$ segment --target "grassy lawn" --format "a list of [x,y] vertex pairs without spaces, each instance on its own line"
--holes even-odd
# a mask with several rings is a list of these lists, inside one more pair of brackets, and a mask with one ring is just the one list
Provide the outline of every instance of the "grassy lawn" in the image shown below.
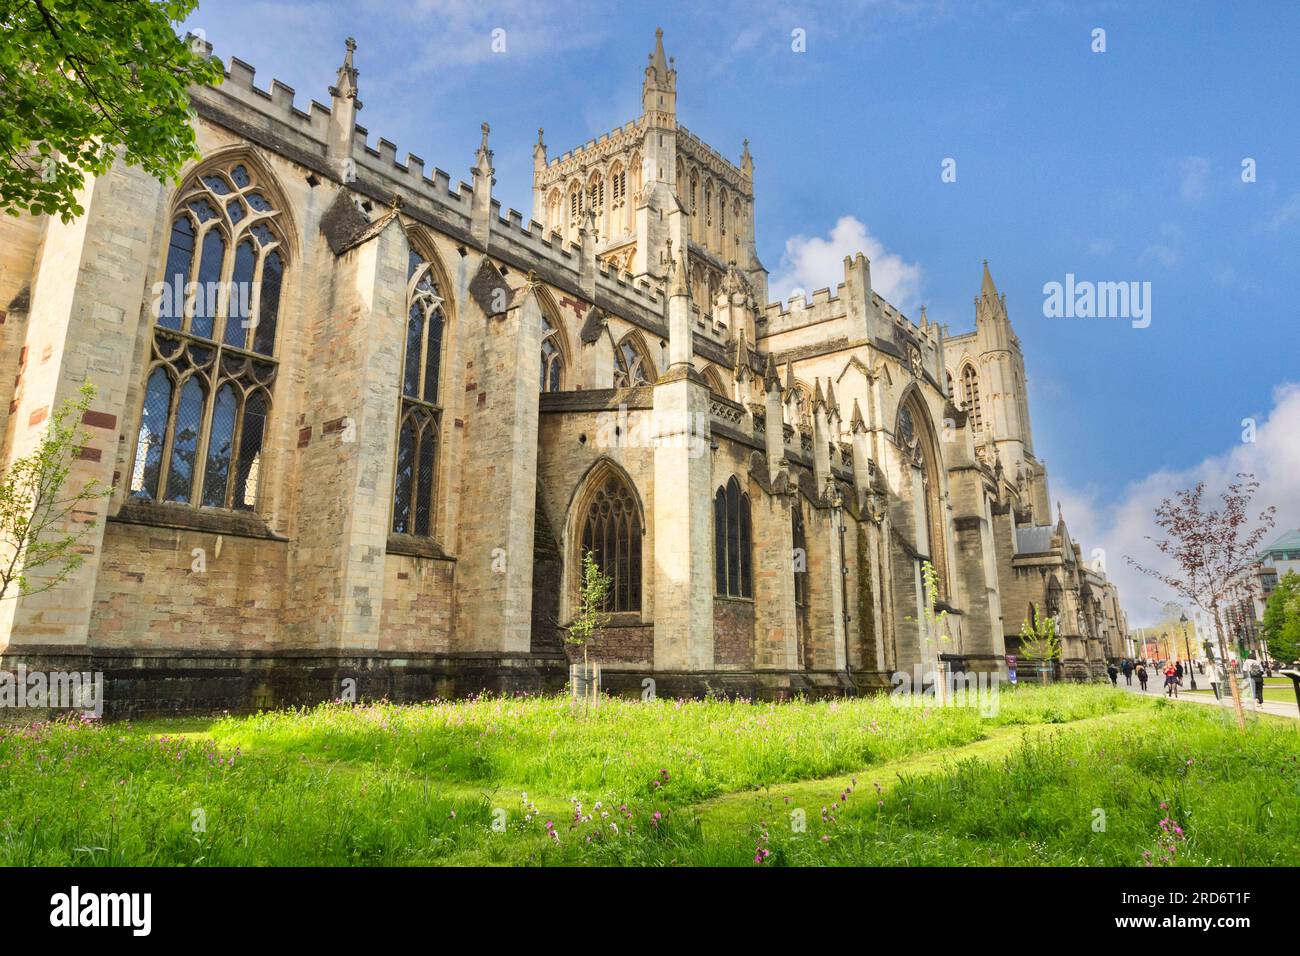
[[0,730],[0,863],[11,865],[225,865],[472,864],[789,865],[1068,864],[1141,865],[1145,863],[1250,864],[1300,864],[1300,734],[1295,721],[1260,718],[1242,734],[1214,709],[1173,705],[1098,686],[1023,687],[1001,693],[996,710],[900,706],[886,698],[791,704],[611,700],[584,714],[560,698],[490,698],[419,705],[322,706],[246,717],[83,726],[58,723]]

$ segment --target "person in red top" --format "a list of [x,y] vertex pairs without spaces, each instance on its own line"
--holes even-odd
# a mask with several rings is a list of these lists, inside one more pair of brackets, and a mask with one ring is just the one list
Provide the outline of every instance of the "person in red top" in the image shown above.
[[1178,688],[1179,680],[1176,667],[1172,662],[1167,662],[1164,672],[1165,678],[1166,695],[1176,699],[1178,696]]

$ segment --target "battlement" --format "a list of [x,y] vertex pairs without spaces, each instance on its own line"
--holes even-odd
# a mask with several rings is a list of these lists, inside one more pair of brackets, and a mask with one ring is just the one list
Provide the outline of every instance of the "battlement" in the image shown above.
[[789,331],[832,320],[846,318],[848,314],[847,297],[843,294],[847,284],[839,283],[833,291],[828,287],[813,291],[811,302],[802,294],[791,296],[788,300],[769,303],[760,309],[760,324],[764,325],[766,335]]
[[715,173],[723,176],[730,181],[733,187],[741,191],[744,195],[752,197],[752,185],[740,168],[695,134],[679,123],[677,129],[679,152],[683,145],[695,158],[703,160],[712,166]]
[[[572,167],[586,165],[583,161],[595,153],[605,153],[617,151],[627,146],[631,140],[639,141],[641,133],[639,121],[632,120],[587,142],[581,146],[566,151],[560,155],[547,161],[544,172],[538,178],[539,184],[549,184],[573,172]],[[593,162],[604,161],[604,155],[591,160]]]

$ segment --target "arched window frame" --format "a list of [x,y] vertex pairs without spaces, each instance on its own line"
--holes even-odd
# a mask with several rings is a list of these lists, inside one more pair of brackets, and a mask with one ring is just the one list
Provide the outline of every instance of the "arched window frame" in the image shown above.
[[[923,501],[921,503],[930,560],[935,569],[940,597],[946,600],[950,592],[948,579],[943,498],[937,436],[929,413],[920,397],[916,386],[912,385],[907,388],[898,406],[894,431],[894,441],[906,460],[921,471]],[[923,544],[918,535],[917,548]]]
[[409,242],[406,316],[400,369],[398,426],[395,441],[392,502],[391,533],[426,538],[437,538],[441,467],[443,394],[451,325],[448,300],[441,293],[449,286],[441,263],[428,240],[417,232],[408,233]]
[[[127,494],[133,498],[184,506],[255,512],[262,497],[261,473],[278,365],[276,350],[292,257],[285,238],[293,228],[283,194],[273,175],[252,154],[228,152],[205,160],[185,178],[172,205],[168,246],[164,251],[160,295],[154,300],[150,358],[145,368],[137,439],[127,477]],[[189,251],[175,244],[179,234],[189,236]]]
[[602,572],[612,580],[604,610],[611,613],[639,613],[643,607],[644,585],[643,549],[645,533],[643,509],[635,488],[627,474],[606,459],[598,462],[587,474],[574,510],[572,580],[574,599],[580,593],[584,554],[591,552]]
[[714,509],[715,593],[719,596],[753,599],[752,567],[752,520],[749,495],[742,490],[736,477],[732,476],[715,494]]
[[983,433],[983,424],[978,373],[972,363],[968,362],[963,365],[961,372],[962,398],[964,408],[969,412],[971,421],[976,433]]
[[653,384],[657,377],[654,364],[640,335],[635,332],[629,332],[618,343],[614,351],[614,387],[619,388]]
[[567,370],[569,366],[567,342],[562,321],[547,308],[543,307],[541,313],[540,374],[539,391],[543,393],[565,390]]

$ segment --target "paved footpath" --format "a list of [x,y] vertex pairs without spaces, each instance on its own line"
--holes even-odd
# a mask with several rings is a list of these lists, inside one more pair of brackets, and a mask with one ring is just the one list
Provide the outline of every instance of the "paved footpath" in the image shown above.
[[[1241,684],[1243,710],[1247,713],[1255,712],[1296,719],[1300,719],[1300,706],[1292,702],[1282,703],[1268,700],[1259,705]],[[1232,709],[1231,691],[1225,686],[1223,700],[1216,699],[1213,693],[1189,693],[1186,679],[1180,691],[1178,701],[1189,701]],[[1118,680],[1118,688],[1143,696],[1155,697],[1164,695],[1163,674],[1158,685],[1155,674],[1148,682],[1148,689],[1144,695],[1135,676],[1131,687],[1127,686],[1122,673]],[[1206,690],[1210,689],[1207,675],[1197,674],[1198,687]]]

